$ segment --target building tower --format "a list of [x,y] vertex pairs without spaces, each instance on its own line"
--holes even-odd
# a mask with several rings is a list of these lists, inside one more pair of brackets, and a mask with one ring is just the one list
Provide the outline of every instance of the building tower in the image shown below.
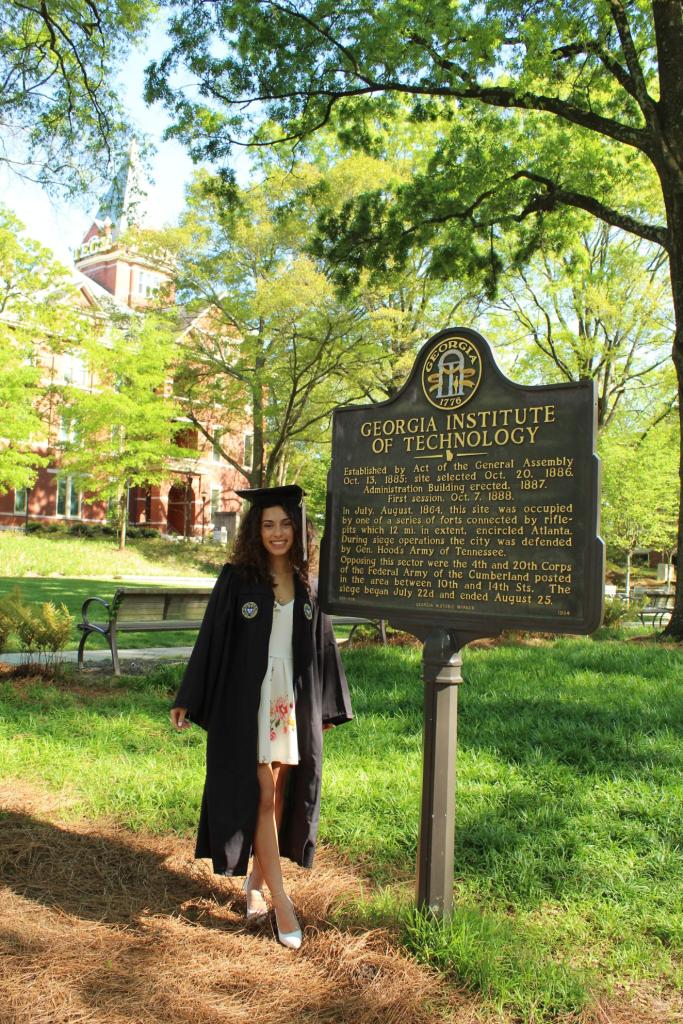
[[144,308],[152,302],[159,289],[168,283],[169,275],[151,260],[137,252],[129,233],[149,227],[148,184],[140,160],[137,142],[132,138],[125,157],[114,176],[109,189],[98,209],[94,220],[74,254],[76,269],[103,288],[119,302],[133,309]]

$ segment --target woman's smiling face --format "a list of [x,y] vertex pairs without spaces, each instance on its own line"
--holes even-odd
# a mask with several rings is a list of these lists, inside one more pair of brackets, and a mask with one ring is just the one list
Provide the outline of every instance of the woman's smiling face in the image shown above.
[[267,507],[262,510],[260,534],[263,546],[271,556],[282,556],[287,554],[292,548],[294,541],[294,528],[289,514],[280,506]]

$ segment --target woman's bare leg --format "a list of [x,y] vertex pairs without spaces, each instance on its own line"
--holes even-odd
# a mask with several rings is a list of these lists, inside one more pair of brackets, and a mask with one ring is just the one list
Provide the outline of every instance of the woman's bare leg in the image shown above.
[[[285,764],[275,763],[273,766],[273,775],[275,779],[275,819],[276,827],[278,834],[281,825],[284,807],[284,801],[288,771],[290,766]],[[258,857],[254,855],[252,870],[249,879],[249,886],[250,890],[261,889],[264,883],[264,877],[259,864]]]
[[266,883],[271,893],[272,902],[277,913],[280,928],[284,933],[298,929],[298,922],[284,889],[280,860],[275,812],[276,800],[276,775],[278,768],[274,768],[269,764],[257,764],[257,773],[260,790],[258,813],[253,843],[255,855]]

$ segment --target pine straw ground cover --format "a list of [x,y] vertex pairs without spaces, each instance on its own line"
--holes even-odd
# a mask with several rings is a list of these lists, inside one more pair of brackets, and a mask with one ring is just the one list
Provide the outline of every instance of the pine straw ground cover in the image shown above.
[[[282,999],[268,979],[284,954],[267,934],[243,935],[240,898],[231,881],[213,878],[190,860],[191,842],[171,838],[194,830],[201,787],[203,736],[195,730],[172,737],[166,723],[168,700],[179,670],[164,668],[146,677],[116,681],[94,677],[53,685],[9,678],[0,687],[0,775],[70,797],[48,820],[19,803],[0,824],[6,855],[2,866],[14,925],[1,924],[12,961],[13,992],[32,991],[32,1007],[59,996],[61,961],[51,962],[45,951],[66,950],[72,972],[63,997],[73,999],[73,1009],[33,1018],[18,1008],[10,1021],[148,1021],[270,1020],[248,1000],[254,985],[281,1020],[400,1021],[422,1020],[671,1024],[682,1020],[683,877],[680,839],[683,814],[683,658],[657,646],[565,640],[532,648],[509,645],[466,652],[460,704],[455,914],[446,928],[411,911],[420,776],[421,704],[418,651],[393,648],[344,652],[358,721],[328,735],[321,838],[339,853],[326,852],[313,875],[292,871],[294,894],[309,928],[304,956],[283,962],[295,973]],[[396,975],[375,971],[379,954],[397,965]],[[250,951],[258,958],[253,968],[239,966]],[[427,968],[405,960],[401,945]]]
[[472,1002],[450,988],[436,974],[396,951],[383,929],[355,932],[331,927],[327,920],[332,902],[359,891],[359,881],[340,859],[323,850],[314,874],[290,871],[289,887],[307,929],[303,951],[294,955],[275,943],[270,923],[247,927],[243,918],[244,902],[238,882],[213,876],[204,864],[193,862],[190,841],[131,834],[115,827],[81,821],[60,825],[53,801],[26,785],[0,789],[3,808],[0,872],[4,883],[0,941],[0,1018],[4,1024],[280,1024],[327,1022],[362,1024],[442,1024],[447,1021],[469,1024],[482,1020]]

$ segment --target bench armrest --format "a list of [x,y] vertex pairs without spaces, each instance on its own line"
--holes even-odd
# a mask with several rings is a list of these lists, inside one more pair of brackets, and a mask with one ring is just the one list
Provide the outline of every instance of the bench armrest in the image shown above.
[[[85,600],[81,609],[82,619],[82,623],[79,624],[79,628],[95,631],[104,634],[108,634],[111,623],[111,609],[109,603],[103,599],[98,597],[92,597]],[[87,615],[89,604],[96,602],[104,606],[107,610],[108,620],[106,627],[99,624],[90,622]]]

